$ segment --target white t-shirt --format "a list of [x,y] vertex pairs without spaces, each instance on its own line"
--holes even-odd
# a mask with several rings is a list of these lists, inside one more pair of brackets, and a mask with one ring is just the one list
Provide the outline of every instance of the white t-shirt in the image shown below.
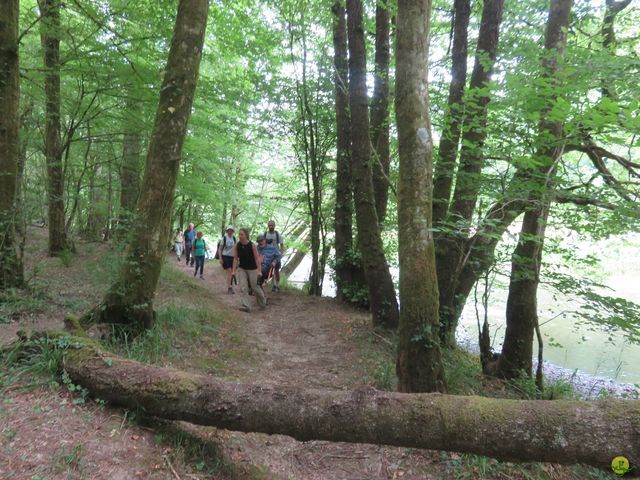
[[234,250],[235,242],[233,236],[229,237],[228,235],[224,235],[220,241],[222,246],[223,246],[222,253],[223,256],[228,256],[233,257],[234,255]]

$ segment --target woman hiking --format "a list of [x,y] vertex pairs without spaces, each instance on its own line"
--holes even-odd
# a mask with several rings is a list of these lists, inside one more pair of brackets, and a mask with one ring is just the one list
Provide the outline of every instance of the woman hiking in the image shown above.
[[259,268],[260,260],[256,245],[249,240],[249,231],[245,228],[239,229],[238,242],[234,248],[234,255],[233,274],[238,273],[237,281],[241,291],[241,310],[247,312],[251,312],[251,306],[249,296],[247,292],[248,284],[252,287],[254,292],[260,309],[263,310],[266,308],[266,300],[262,288],[257,288],[258,278],[262,276],[262,272]]

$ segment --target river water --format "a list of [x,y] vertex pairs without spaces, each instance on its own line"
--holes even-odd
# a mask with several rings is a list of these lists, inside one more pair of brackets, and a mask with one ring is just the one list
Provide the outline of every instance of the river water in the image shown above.
[[[544,339],[545,375],[550,379],[563,378],[573,383],[584,396],[596,396],[604,389],[616,394],[640,392],[640,345],[628,342],[622,333],[612,333],[580,323],[580,319],[571,314],[561,314],[575,309],[576,300],[559,295],[542,286],[538,293],[539,322]],[[623,239],[615,238],[604,241],[580,245],[585,254],[591,252],[607,257],[598,270],[598,280],[608,288],[607,294],[640,303],[640,235],[630,235]],[[494,350],[500,352],[504,333],[507,292],[507,284],[495,283],[491,291],[487,310]],[[463,312],[457,334],[459,344],[472,351],[477,351],[477,339],[478,335],[476,303],[472,292]],[[311,260],[307,257],[290,278],[293,284],[300,285],[308,278]],[[322,293],[327,296],[335,296],[335,286],[327,274]],[[480,303],[482,291],[478,290],[478,307],[481,323],[485,311]],[[392,274],[397,281],[397,269],[392,269]],[[537,357],[537,344],[534,352]]]

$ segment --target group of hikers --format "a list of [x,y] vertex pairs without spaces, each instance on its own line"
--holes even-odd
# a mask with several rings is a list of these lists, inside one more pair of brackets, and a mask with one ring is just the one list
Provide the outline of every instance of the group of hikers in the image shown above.
[[[227,294],[235,294],[233,284],[238,285],[242,294],[241,299],[241,310],[251,312],[251,305],[249,296],[256,296],[258,307],[263,311],[266,307],[266,298],[264,292],[264,286],[268,281],[272,280],[272,292],[280,291],[280,272],[282,255],[284,251],[284,243],[281,234],[275,229],[276,225],[274,220],[269,220],[266,231],[257,237],[256,243],[251,242],[248,228],[240,228],[236,239],[234,225],[228,225],[225,233],[217,244],[214,258],[219,260],[221,266],[226,272]],[[173,239],[174,249],[178,262],[181,262],[183,251],[185,255],[185,266],[194,268],[194,277],[199,274],[200,278],[204,279],[204,264],[209,252],[202,230],[196,232],[194,224],[190,223],[187,230],[176,229]]]

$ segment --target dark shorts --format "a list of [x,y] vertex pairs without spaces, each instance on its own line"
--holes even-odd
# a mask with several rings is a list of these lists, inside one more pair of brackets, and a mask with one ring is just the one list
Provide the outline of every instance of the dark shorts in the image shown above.
[[223,264],[223,268],[226,270],[232,268],[233,266],[234,257],[230,256],[227,256],[223,255],[222,258]]

